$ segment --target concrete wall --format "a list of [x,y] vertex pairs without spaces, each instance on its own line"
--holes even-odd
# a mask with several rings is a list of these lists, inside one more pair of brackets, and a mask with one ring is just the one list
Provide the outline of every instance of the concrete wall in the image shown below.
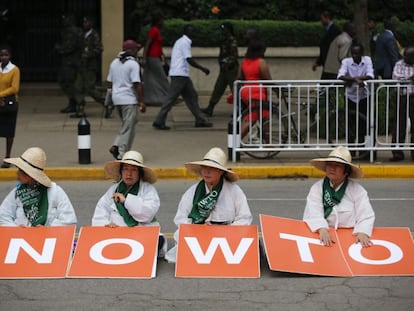
[[[319,79],[321,74],[320,69],[316,71],[312,71],[312,66],[319,52],[319,47],[305,47],[301,48],[291,47],[285,47],[281,48],[268,48],[265,55],[271,71],[272,78],[275,80],[308,80]],[[213,89],[218,73],[219,68],[217,62],[217,57],[219,52],[219,48],[203,48],[195,47],[191,49],[193,57],[196,61],[210,69],[210,74],[207,76],[198,69],[191,68],[191,77],[197,91],[201,93],[210,93]],[[164,48],[164,52],[168,58],[171,54],[171,48]],[[246,53],[246,48],[239,48],[239,55],[242,56]]]

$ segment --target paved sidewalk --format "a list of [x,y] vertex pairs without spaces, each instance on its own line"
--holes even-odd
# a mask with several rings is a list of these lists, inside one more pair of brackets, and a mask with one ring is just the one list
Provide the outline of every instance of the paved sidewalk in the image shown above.
[[[55,84],[23,84],[21,88],[20,103],[16,136],[11,156],[18,156],[30,146],[39,146],[47,152],[48,175],[55,179],[104,179],[103,166],[105,162],[113,159],[109,151],[120,124],[115,110],[111,119],[104,119],[102,106],[87,98],[86,113],[91,126],[91,164],[84,165],[78,164],[77,133],[78,119],[69,118],[69,114],[58,113],[60,109],[66,106],[66,99]],[[146,164],[156,170],[160,178],[185,178],[190,177],[182,165],[186,162],[201,159],[208,150],[215,145],[227,151],[227,125],[232,113],[232,105],[227,104],[224,97],[217,106],[214,116],[210,119],[215,127],[207,129],[194,127],[194,119],[183,102],[175,106],[169,114],[167,125],[171,126],[171,131],[160,131],[153,128],[152,123],[160,107],[148,107],[146,113],[139,115],[133,149],[142,152]],[[238,163],[227,163],[244,178],[274,178],[290,176],[320,176],[319,172],[308,165],[311,158],[327,156],[327,152],[294,152],[282,151],[272,160],[256,160],[243,155]],[[391,152],[379,152],[377,163],[362,162],[366,177],[414,177],[414,162],[404,161],[397,165],[387,162]],[[15,179],[15,169],[0,169],[0,180]],[[199,98],[201,107],[206,106],[209,98],[207,94],[201,94]],[[0,154],[4,155],[4,140],[1,144]]]

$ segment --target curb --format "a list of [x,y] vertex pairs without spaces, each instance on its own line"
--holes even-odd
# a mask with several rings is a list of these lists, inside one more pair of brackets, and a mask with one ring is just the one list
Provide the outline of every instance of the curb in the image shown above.
[[[267,179],[290,178],[319,178],[323,176],[323,173],[314,167],[307,165],[285,165],[281,166],[238,166],[231,168],[237,173],[241,179]],[[105,180],[110,178],[106,176],[103,168],[55,167],[57,168],[49,168],[45,169],[45,173],[53,180],[73,180],[77,181],[92,180]],[[414,178],[414,165],[362,165],[361,167],[364,173],[364,178]],[[184,167],[169,167],[164,168],[152,168],[157,175],[159,179],[194,179],[198,177],[190,172]],[[0,181],[5,181],[16,180],[16,168],[10,169],[0,169]]]

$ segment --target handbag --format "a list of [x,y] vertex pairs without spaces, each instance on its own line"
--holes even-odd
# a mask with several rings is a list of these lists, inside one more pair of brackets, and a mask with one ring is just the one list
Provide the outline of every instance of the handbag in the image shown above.
[[8,114],[16,112],[18,108],[18,105],[16,99],[16,95],[14,94],[12,95],[11,95],[3,97],[3,103],[5,104],[0,104],[0,114]]

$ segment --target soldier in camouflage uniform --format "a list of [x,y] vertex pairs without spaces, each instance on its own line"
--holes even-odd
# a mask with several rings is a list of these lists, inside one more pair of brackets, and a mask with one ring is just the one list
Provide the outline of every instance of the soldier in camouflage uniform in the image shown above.
[[[92,97],[97,102],[104,105],[105,98],[102,92],[99,91],[96,87],[96,81],[99,63],[99,59],[103,49],[99,34],[97,32],[93,27],[93,19],[90,17],[83,17],[83,28],[84,32],[83,37],[83,47],[81,57],[81,64],[77,84],[83,96],[87,95]],[[106,119],[110,117],[112,111],[111,107],[106,107],[105,115]],[[84,106],[77,110],[82,113]]]
[[220,70],[219,75],[216,81],[213,92],[210,99],[208,107],[201,110],[206,114],[211,117],[215,106],[217,104],[224,93],[227,86],[232,90],[234,81],[236,80],[238,69],[238,48],[236,38],[235,38],[232,24],[225,22],[221,26],[223,33],[223,40],[220,49],[218,60],[220,66]]
[[80,64],[82,44],[82,30],[75,25],[75,17],[71,14],[64,14],[62,17],[62,23],[63,27],[61,33],[61,42],[56,44],[55,47],[56,52],[61,56],[61,66],[59,72],[59,76],[58,80],[62,90],[67,96],[69,100],[68,106],[64,108],[60,111],[63,113],[76,112],[76,107],[81,105],[83,99],[82,95],[76,86],[76,82]]

